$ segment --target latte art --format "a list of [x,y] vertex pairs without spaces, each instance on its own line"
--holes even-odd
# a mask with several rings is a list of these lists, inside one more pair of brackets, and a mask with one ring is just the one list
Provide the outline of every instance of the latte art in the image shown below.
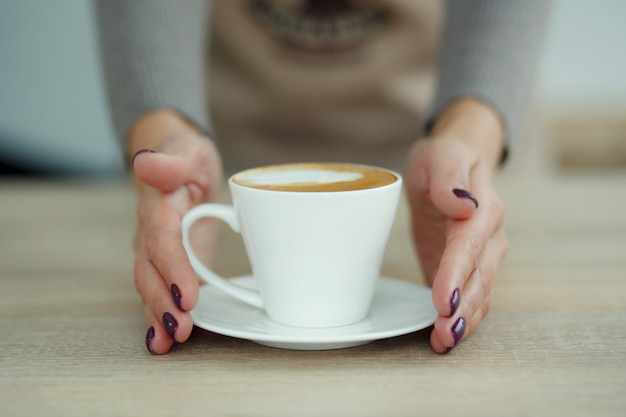
[[382,169],[360,165],[321,163],[299,163],[271,166],[247,170],[238,174],[233,178],[233,182],[242,186],[259,189],[281,191],[304,192],[321,192],[350,191],[374,188],[380,187],[394,183],[397,179],[394,174]]

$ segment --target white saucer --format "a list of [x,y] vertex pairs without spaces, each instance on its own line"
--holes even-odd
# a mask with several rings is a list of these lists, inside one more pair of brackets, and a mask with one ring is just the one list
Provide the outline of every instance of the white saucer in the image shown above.
[[[198,304],[191,312],[194,324],[200,328],[224,335],[250,340],[262,345],[278,348],[300,350],[324,350],[345,348],[362,345],[376,340],[410,333],[427,327],[434,323],[437,313],[432,303],[431,292],[429,288],[405,281],[386,277],[382,277],[379,281],[370,311],[364,320],[351,325],[329,328],[301,328],[282,325],[270,320],[264,311],[239,301],[225,294],[217,288],[207,285],[200,288]],[[245,287],[256,288],[256,282],[252,276],[235,277],[232,282]]]

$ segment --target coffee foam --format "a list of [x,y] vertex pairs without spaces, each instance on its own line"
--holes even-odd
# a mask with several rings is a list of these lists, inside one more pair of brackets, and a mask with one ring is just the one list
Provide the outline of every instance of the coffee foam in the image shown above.
[[281,191],[312,192],[345,191],[374,188],[390,184],[397,180],[396,176],[387,171],[371,167],[345,164],[309,163],[272,166],[248,170],[238,174],[233,178],[234,182],[240,185],[252,188]]

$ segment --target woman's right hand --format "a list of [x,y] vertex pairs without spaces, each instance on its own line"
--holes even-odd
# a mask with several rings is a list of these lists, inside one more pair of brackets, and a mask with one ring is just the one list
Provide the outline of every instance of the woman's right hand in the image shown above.
[[[181,229],[182,218],[187,211],[198,204],[217,200],[223,176],[219,154],[212,142],[175,113],[167,111],[158,111],[144,117],[138,122],[129,139],[130,156],[138,194],[137,216],[138,220],[134,243],[135,256],[134,273],[134,284],[143,301],[148,330],[146,337],[146,345],[149,351],[156,354],[166,354],[175,342],[185,342],[190,335],[193,325],[189,312],[198,302],[199,282],[182,244]],[[198,254],[205,254],[203,261],[210,263],[217,236],[217,225],[214,219],[198,221],[191,233],[191,240]]]

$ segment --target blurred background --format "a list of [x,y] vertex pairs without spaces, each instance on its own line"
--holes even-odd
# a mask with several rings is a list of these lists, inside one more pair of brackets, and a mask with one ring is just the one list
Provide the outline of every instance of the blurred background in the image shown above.
[[93,2],[81,0],[28,0],[22,1],[0,0],[0,162],[4,167],[4,171],[67,174],[99,177],[117,175],[123,172],[122,159],[110,125],[97,40]]
[[[93,3],[86,0],[0,0],[0,172],[5,175],[64,175],[99,178],[117,177],[125,174],[121,152],[110,125],[99,54]],[[578,169],[625,169],[626,165],[626,28],[622,21],[626,13],[626,2],[619,0],[556,0],[543,59],[538,76],[529,132],[524,154],[539,153],[552,168],[567,170]]]

